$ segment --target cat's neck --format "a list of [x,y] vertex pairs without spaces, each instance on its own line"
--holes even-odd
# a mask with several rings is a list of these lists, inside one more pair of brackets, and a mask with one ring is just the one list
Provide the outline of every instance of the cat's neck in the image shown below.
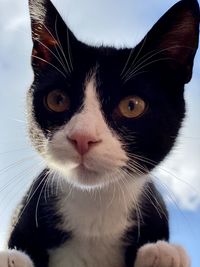
[[71,229],[74,235],[85,238],[86,237],[96,237],[109,236],[107,237],[120,235],[131,225],[133,225],[133,221],[130,223],[130,211],[138,210],[139,206],[138,200],[147,177],[139,177],[141,178],[124,181],[120,181],[98,189],[97,188],[90,191],[82,190],[78,188],[72,187],[65,183],[64,188],[64,192],[58,202],[58,209],[64,220],[63,224],[59,226],[63,229]]

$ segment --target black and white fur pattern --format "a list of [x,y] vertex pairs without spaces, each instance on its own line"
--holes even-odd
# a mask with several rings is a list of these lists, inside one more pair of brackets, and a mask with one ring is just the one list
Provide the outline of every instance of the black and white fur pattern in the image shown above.
[[[161,267],[159,266],[166,267],[186,267],[190,266],[190,261],[186,253],[182,247],[175,245],[170,245],[168,242],[160,241],[154,244],[153,243],[145,245],[140,249],[139,249],[138,253],[134,267]],[[0,256],[1,260],[0,265],[2,267],[33,267],[33,264],[29,257],[26,254],[16,250],[10,250],[8,251],[0,252]],[[63,256],[61,252],[55,262],[52,263],[53,265],[50,264],[50,266],[64,266],[59,264],[66,258],[65,252],[63,247]],[[76,263],[75,260],[70,266],[84,266],[82,261],[81,265],[78,264],[78,258]],[[90,258],[91,254],[86,253],[88,254],[84,255]],[[72,257],[77,256],[72,253]],[[116,266],[120,266],[118,261]],[[64,265],[65,267],[69,265]],[[95,265],[90,265],[93,266]]]
[[[0,253],[0,267],[135,267],[190,267],[190,261],[184,249],[176,245],[169,244],[168,214],[165,205],[150,178],[153,167],[160,163],[172,148],[184,117],[185,108],[183,96],[184,84],[191,80],[193,61],[198,44],[199,22],[199,7],[196,0],[182,0],[164,15],[135,49],[119,49],[108,47],[92,47],[78,41],[69,29],[49,0],[29,0],[32,27],[33,45],[32,63],[34,72],[34,81],[28,93],[28,113],[29,133],[33,145],[46,161],[47,167],[35,180],[23,200],[12,230],[8,244],[8,250]],[[117,108],[120,101],[127,97],[136,95],[144,99],[148,107],[146,113],[134,120],[118,115]],[[48,110],[43,102],[47,94],[56,89],[63,90],[70,98],[70,109],[60,114]],[[143,72],[138,74],[137,70],[142,67]],[[140,65],[143,59],[145,65]]]
[[[90,168],[98,165],[92,162],[89,157],[93,158],[95,153],[95,158],[101,166],[99,169],[101,181],[98,181],[98,176],[95,172],[95,177],[89,177],[89,181],[84,184],[84,180],[74,169],[73,182],[82,185],[80,188],[72,185],[70,186],[70,180],[63,181],[62,189],[54,204],[56,212],[62,218],[56,226],[62,233],[69,232],[73,235],[68,239],[59,247],[48,250],[49,260],[48,267],[81,267],[85,266],[92,267],[111,267],[124,266],[124,256],[122,252],[126,246],[127,240],[121,238],[132,228],[139,227],[137,219],[131,218],[134,210],[137,210],[144,185],[148,183],[148,178],[145,176],[137,180],[130,179],[129,175],[114,173],[115,180],[107,181],[111,176],[104,177],[104,168],[107,174],[109,167],[112,175],[116,163],[120,166],[127,160],[121,147],[117,137],[113,137],[103,118],[95,91],[94,80],[89,80],[86,86],[85,102],[83,110],[72,119],[67,125],[56,132],[51,143],[47,143],[46,156],[52,155],[54,158],[48,159],[51,168],[55,170],[61,170],[60,164],[65,160],[69,162],[65,155],[56,151],[63,149],[63,144],[66,143],[67,151],[71,150],[69,161],[73,161],[72,167],[73,169],[80,157],[71,144],[63,139],[68,135],[72,134],[78,128],[82,131],[87,130],[90,134],[94,131],[99,131],[102,141],[103,139],[110,140],[105,148],[97,148],[91,151],[86,159]],[[143,246],[138,252],[136,260],[135,267],[155,266],[172,267],[189,266],[189,260],[183,249],[162,241]],[[8,265],[2,265],[2,267],[32,267],[34,265],[26,255],[18,251],[13,250],[2,253],[2,260],[8,261]],[[95,129],[85,128],[84,119],[89,120]],[[160,207],[156,207],[160,212],[157,217],[161,216],[160,220],[166,220],[167,214],[162,214]],[[64,177],[68,177],[69,168],[70,164],[67,164],[67,168],[62,170]],[[90,188],[92,179],[96,181],[96,190]],[[101,158],[108,147],[108,159]],[[39,220],[40,216],[35,209],[35,219]],[[167,240],[167,229],[163,229],[166,233],[165,237]],[[54,176],[56,173],[48,174]],[[138,237],[139,233],[135,233]],[[99,152],[99,159],[97,156]],[[154,217],[153,220],[158,219]]]

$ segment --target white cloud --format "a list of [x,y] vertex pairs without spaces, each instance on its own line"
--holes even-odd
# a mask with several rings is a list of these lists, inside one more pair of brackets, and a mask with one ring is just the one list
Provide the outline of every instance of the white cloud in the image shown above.
[[17,17],[13,19],[4,26],[4,30],[7,31],[15,31],[27,24],[28,20],[27,21],[27,17],[21,16],[22,17]]
[[194,211],[200,207],[200,178],[199,180],[200,167],[199,163],[200,155],[199,144],[192,144],[190,140],[190,146],[185,145],[185,137],[184,140],[184,144],[179,144],[167,160],[157,168],[155,172],[156,181],[157,183],[159,179],[159,184],[160,184],[166,200],[174,205],[178,205],[178,207],[182,209]]
[[[200,207],[200,122],[199,118],[200,114],[200,105],[199,107],[200,92],[199,88],[200,82],[200,76],[196,74],[200,72],[200,68],[197,68],[195,72],[194,78],[190,84],[186,86],[186,90],[185,97],[187,105],[187,115],[185,120],[176,146],[173,152],[166,161],[162,164],[160,169],[158,168],[156,174],[163,183],[165,183],[175,197],[178,204],[181,208],[189,210],[194,210]],[[196,60],[198,61],[200,58],[198,53]],[[165,171],[161,171],[161,168],[165,168]]]

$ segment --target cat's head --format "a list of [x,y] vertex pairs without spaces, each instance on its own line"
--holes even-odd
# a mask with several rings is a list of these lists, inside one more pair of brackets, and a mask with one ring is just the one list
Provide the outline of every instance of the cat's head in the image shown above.
[[50,168],[60,173],[71,183],[81,187],[102,185],[118,179],[135,179],[147,173],[165,157],[173,146],[184,116],[185,108],[183,96],[184,84],[190,81],[192,74],[193,61],[198,46],[199,24],[199,7],[196,0],[182,0],[170,9],[154,26],[140,43],[133,49],[119,49],[111,47],[93,47],[79,41],[66,25],[50,0],[29,0],[31,19],[33,43],[32,62],[34,73],[34,81],[28,93],[29,127],[31,140],[35,147],[44,158]]

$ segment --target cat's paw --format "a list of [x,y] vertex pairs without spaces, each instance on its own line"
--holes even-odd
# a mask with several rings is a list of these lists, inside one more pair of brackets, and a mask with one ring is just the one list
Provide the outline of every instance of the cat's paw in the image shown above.
[[34,266],[31,260],[25,253],[15,250],[8,250],[4,251],[0,251],[0,267],[34,267]]
[[187,254],[183,248],[181,246],[175,245],[170,244],[164,241],[158,241],[157,243],[153,243],[147,244],[141,247],[138,251],[134,267],[190,267],[190,260]]

